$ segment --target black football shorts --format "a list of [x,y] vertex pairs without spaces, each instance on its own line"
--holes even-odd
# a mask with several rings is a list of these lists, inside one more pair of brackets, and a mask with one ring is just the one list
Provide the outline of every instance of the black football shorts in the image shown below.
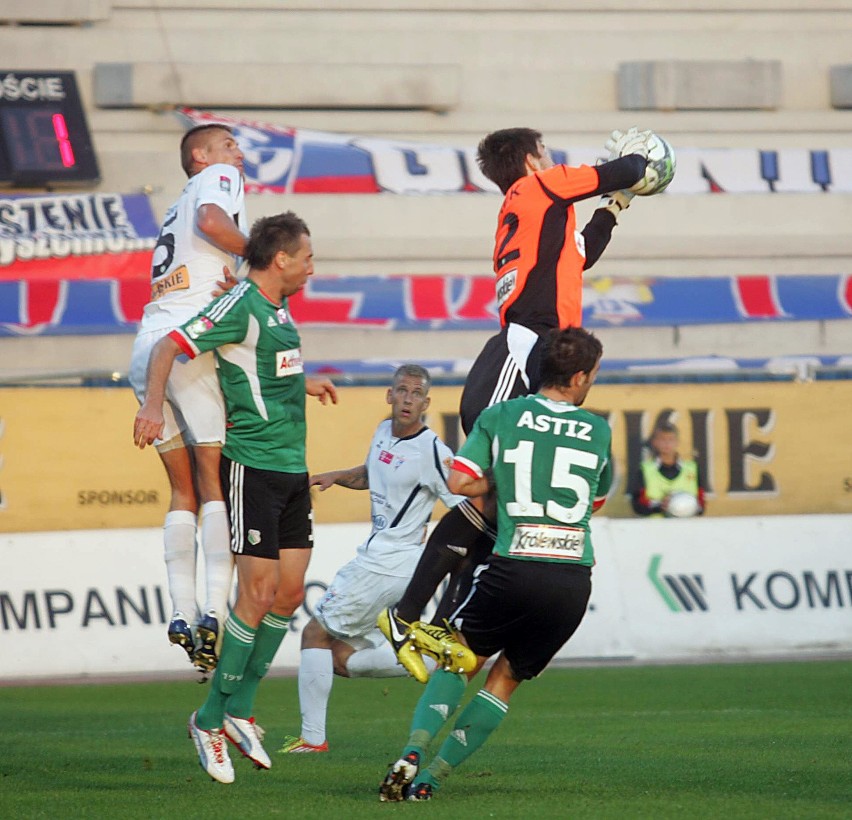
[[304,549],[313,547],[313,517],[307,472],[294,474],[258,469],[240,464],[223,455],[220,464],[220,477],[231,524],[231,552],[278,560],[280,549]]
[[490,657],[502,651],[510,663],[516,680],[527,680],[539,675],[576,630],[583,618],[591,591],[591,567],[540,561],[528,561],[491,555],[486,563],[477,568],[471,592],[467,600],[453,616],[452,625],[462,633],[470,648],[477,656]]
[[463,432],[468,436],[477,418],[484,409],[496,403],[535,392],[539,386],[539,365],[544,339],[533,331],[520,325],[510,324],[488,340],[473,364],[466,379],[460,402],[460,415]]

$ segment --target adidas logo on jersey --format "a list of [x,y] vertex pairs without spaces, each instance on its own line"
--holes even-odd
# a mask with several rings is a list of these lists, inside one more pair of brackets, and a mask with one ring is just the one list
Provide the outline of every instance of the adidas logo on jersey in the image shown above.
[[285,308],[279,308],[275,313],[275,317],[270,316],[267,320],[267,326],[272,327],[289,323],[289,317]]
[[464,746],[468,745],[465,731],[462,729],[457,729],[451,732],[451,736],[459,743]]

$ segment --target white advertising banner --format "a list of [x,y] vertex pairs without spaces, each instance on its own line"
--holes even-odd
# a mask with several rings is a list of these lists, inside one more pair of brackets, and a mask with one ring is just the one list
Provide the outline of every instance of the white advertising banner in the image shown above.
[[623,592],[622,605],[627,619],[635,657],[642,659],[707,657],[852,651],[852,515],[814,515],[731,519],[717,518],[700,519],[606,520],[603,529],[607,536],[596,554],[601,565],[612,557]]
[[[596,519],[593,526],[597,558],[590,609],[579,630],[557,657],[567,659],[702,659],[852,652],[852,515],[644,520]],[[0,536],[0,680],[183,671],[193,675],[182,651],[168,644],[165,633],[170,610],[159,528],[11,534]],[[366,523],[317,526],[314,554],[307,575],[306,605],[299,612],[275,662],[276,670],[298,666],[300,633],[311,609],[336,570],[353,557],[355,548],[369,531]]]
[[[183,651],[169,644],[165,633],[171,611],[164,561],[161,528],[4,534],[0,541],[0,680],[15,678],[169,672],[187,671],[188,677],[194,675]],[[337,569],[354,556],[356,546],[369,534],[369,524],[324,525],[315,529],[315,546],[306,578],[306,606],[299,609],[274,664],[275,668],[298,667],[300,634],[312,605],[321,596]]]

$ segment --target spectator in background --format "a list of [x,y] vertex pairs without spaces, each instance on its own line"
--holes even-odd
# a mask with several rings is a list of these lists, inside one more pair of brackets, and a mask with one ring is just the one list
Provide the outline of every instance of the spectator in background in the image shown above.
[[668,420],[657,423],[650,440],[651,457],[643,461],[633,478],[628,488],[634,512],[640,516],[661,516],[667,514],[669,501],[674,493],[686,493],[694,497],[696,502],[694,515],[702,515],[705,509],[705,491],[697,464],[694,460],[681,458],[678,451],[679,435],[677,427]]

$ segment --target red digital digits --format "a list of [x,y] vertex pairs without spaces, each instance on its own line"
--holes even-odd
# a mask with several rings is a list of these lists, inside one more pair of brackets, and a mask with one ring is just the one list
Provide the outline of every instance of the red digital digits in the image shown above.
[[58,143],[61,159],[64,167],[69,168],[75,166],[75,158],[64,116],[62,113],[53,114],[52,120],[54,132]]

